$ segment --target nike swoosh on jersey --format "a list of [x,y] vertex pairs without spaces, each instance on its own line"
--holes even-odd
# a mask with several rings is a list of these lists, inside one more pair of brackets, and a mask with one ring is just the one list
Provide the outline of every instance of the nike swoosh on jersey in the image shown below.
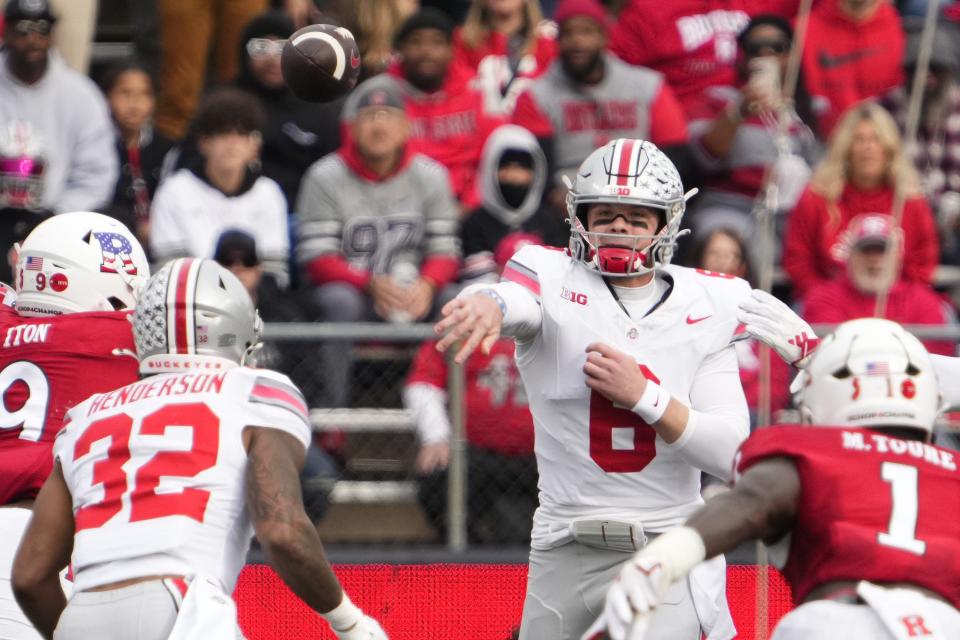
[[713,316],[709,315],[698,318],[694,318],[689,315],[686,318],[686,323],[689,325],[696,324]]
[[845,65],[880,52],[882,50],[873,46],[872,48],[867,48],[855,50],[847,53],[832,55],[824,51],[819,51],[817,55],[819,64],[825,69],[830,69]]

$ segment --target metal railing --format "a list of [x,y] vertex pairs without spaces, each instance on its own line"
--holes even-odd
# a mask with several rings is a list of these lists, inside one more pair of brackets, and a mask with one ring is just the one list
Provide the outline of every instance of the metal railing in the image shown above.
[[[468,514],[467,494],[467,448],[465,438],[465,406],[464,369],[451,361],[447,385],[448,407],[451,421],[450,454],[446,499],[447,527],[446,544],[449,550],[459,552],[467,547]],[[408,344],[420,343],[436,337],[430,324],[348,323],[273,323],[265,325],[264,341],[277,344],[345,340],[355,342],[386,342]],[[311,420],[316,432],[338,431],[349,434],[376,433],[414,434],[416,429],[412,416],[403,408],[373,408],[359,407],[347,409],[311,409]],[[414,500],[416,494],[416,481],[392,480],[355,480],[338,482],[331,496],[332,502],[359,504]],[[960,341],[960,326],[906,325],[906,329],[923,339]],[[817,335],[824,336],[837,325],[814,325]]]

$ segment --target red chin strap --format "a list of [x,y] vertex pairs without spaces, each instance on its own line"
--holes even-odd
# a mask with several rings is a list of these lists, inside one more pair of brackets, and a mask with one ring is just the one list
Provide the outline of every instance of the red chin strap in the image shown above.
[[601,247],[596,251],[598,265],[601,270],[608,273],[625,274],[633,273],[637,271],[637,265],[642,265],[646,259],[645,253],[621,247]]

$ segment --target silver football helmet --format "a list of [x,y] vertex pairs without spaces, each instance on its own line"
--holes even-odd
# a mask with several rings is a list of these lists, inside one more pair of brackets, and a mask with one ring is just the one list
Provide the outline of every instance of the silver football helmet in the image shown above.
[[[686,202],[697,190],[692,190],[685,195],[679,173],[671,161],[652,142],[636,139],[616,139],[595,150],[583,161],[572,184],[568,183],[567,206],[568,220],[571,227],[570,254],[605,276],[622,277],[641,275],[670,262],[676,246]],[[586,209],[592,203],[617,203],[654,208],[665,212],[656,235],[629,235],[592,232],[588,230]],[[623,247],[625,239],[631,243],[630,247]],[[604,246],[612,242],[619,246]]]
[[863,318],[843,323],[820,343],[810,362],[801,373],[797,401],[804,422],[819,426],[854,427],[909,427],[931,434],[940,407],[940,397],[937,379],[930,356],[920,341],[895,322],[876,318]]
[[132,319],[140,371],[145,374],[198,369],[222,369],[244,364],[259,345],[261,322],[247,291],[236,276],[213,260],[194,258],[179,258],[168,263],[149,279],[137,303]]

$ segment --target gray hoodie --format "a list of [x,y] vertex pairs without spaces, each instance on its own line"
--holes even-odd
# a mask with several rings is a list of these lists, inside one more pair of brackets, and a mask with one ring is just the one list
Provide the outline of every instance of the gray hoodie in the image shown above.
[[[483,208],[510,227],[519,226],[538,210],[545,185],[547,168],[545,155],[533,134],[526,129],[512,124],[507,124],[499,127],[491,133],[484,145],[478,175]],[[520,150],[528,152],[533,157],[534,180],[521,206],[517,209],[511,208],[504,200],[499,187],[498,172],[500,158],[506,150]]]
[[7,67],[6,53],[0,53],[0,123],[4,127],[0,134],[5,136],[15,122],[25,123],[35,138],[32,143],[38,146],[46,163],[42,206],[55,212],[84,210],[93,211],[108,203],[113,194],[118,174],[118,160],[114,145],[114,133],[105,99],[90,79],[69,68],[55,52],[51,51],[46,74],[34,85],[25,85],[11,75]]

